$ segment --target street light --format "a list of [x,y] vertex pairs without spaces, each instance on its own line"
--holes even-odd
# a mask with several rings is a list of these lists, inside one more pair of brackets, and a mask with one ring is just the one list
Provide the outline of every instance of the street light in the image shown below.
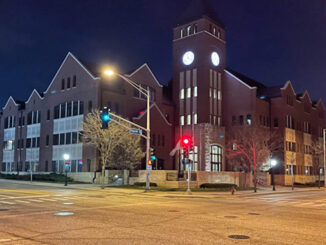
[[63,157],[65,161],[65,182],[64,186],[67,186],[67,172],[69,171],[68,167],[69,169],[69,165],[68,160],[70,159],[70,155],[65,153],[63,156]]
[[271,163],[271,171],[272,177],[273,191],[277,190],[275,188],[274,171],[274,167],[277,165],[277,161],[274,159],[272,159],[270,165]]
[[116,75],[121,78],[128,83],[147,98],[147,112],[146,141],[146,186],[145,191],[148,191],[150,188],[150,173],[152,169],[152,165],[148,164],[150,160],[150,92],[149,88],[145,89],[141,87],[137,84],[128,78],[121,74],[117,73],[112,70],[105,70],[104,73],[105,75],[110,76]]

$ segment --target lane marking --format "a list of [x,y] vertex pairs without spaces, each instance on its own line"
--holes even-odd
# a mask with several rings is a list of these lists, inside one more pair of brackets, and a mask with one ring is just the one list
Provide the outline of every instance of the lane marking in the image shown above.
[[31,202],[20,200],[15,200],[16,202],[25,203],[29,203]]
[[40,203],[44,201],[41,200],[33,199],[31,199],[28,201],[36,202]]
[[58,200],[49,199],[45,198],[40,198],[40,200],[49,201],[54,202]]
[[12,205],[16,204],[15,203],[4,201],[0,201],[0,203]]

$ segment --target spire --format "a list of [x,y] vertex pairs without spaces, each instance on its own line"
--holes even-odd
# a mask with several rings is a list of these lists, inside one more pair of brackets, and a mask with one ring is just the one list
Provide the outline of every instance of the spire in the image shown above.
[[206,17],[210,19],[221,27],[224,28],[223,24],[218,17],[212,6],[211,6],[207,0],[191,0],[191,2],[177,21],[177,26],[186,24],[187,23],[203,17]]

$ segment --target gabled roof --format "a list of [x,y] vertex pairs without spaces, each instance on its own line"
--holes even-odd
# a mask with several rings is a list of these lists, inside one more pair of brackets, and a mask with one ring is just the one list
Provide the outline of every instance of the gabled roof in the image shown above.
[[303,92],[305,93],[297,94],[297,99],[298,97],[301,101],[306,95],[308,98],[310,103],[312,104],[312,101],[307,90],[306,90]]
[[158,85],[159,87],[163,87],[164,86],[160,84],[151,70],[147,64],[148,63],[144,63],[144,64],[135,70],[133,71],[129,74],[123,74],[127,77],[131,77],[138,72],[143,69],[147,69],[150,73]]
[[177,21],[177,26],[183,25],[201,18],[204,17],[208,18],[214,22],[218,25],[223,28],[225,28],[224,24],[221,21],[217,15],[213,8],[208,2],[207,0],[191,0],[190,4],[180,16],[180,17]]
[[91,77],[92,78],[95,80],[100,78],[98,77],[97,77],[88,70],[74,55],[70,52],[68,52],[68,53],[63,61],[60,66],[53,78],[50,84],[44,93],[47,93],[52,84],[59,73],[64,64],[69,57],[73,58]]
[[27,101],[25,102],[28,103],[29,103],[30,100],[34,94],[38,94],[36,95],[41,99],[43,99],[43,93],[42,95],[35,89],[34,89],[31,94]]
[[7,101],[4,107],[2,108],[5,109],[6,108],[10,101],[12,101],[13,102],[15,106],[19,106],[18,105],[15,100],[14,100],[12,96],[10,96]]
[[258,89],[262,89],[267,87],[263,84],[255,80],[244,75],[229,68],[226,68],[226,72],[227,71],[249,86],[249,87],[253,88],[256,87]]

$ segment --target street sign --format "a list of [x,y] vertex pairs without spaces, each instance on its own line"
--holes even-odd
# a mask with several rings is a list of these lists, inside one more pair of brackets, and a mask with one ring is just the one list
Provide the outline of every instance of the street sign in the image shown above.
[[152,170],[152,165],[150,164],[146,164],[146,168],[147,172],[151,172]]
[[130,131],[130,133],[140,135],[142,135],[142,130],[140,129],[131,128]]

